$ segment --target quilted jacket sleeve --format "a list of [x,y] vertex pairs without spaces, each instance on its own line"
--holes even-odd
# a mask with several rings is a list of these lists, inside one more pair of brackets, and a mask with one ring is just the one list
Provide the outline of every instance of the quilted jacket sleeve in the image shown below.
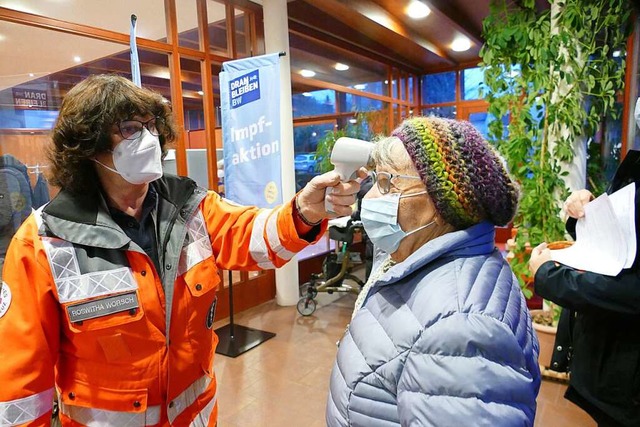
[[8,250],[4,266],[0,305],[0,407],[0,425],[23,426],[50,426],[54,391],[54,367],[59,346],[59,332],[60,328],[58,308],[51,292],[51,278],[45,255],[38,257],[38,251],[34,249],[34,241],[30,236],[35,236],[35,222],[32,215],[25,223],[13,239]]
[[510,328],[504,323],[491,316],[480,314],[456,313],[440,320],[426,328],[409,353],[398,386],[398,411],[402,426],[435,426],[439,427],[468,425],[471,419],[474,426],[532,426],[535,417],[536,397],[539,387],[539,373],[532,372],[532,363],[526,357],[525,343],[520,343]]

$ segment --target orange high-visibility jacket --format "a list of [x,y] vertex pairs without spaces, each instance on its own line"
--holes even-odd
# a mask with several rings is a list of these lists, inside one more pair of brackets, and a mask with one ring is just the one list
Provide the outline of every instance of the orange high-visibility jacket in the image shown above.
[[[198,188],[190,179],[165,176],[152,184],[158,195],[158,204],[153,217],[156,224],[160,272],[144,251],[129,238],[111,218],[100,193],[75,196],[62,191],[54,200],[27,219],[11,241],[5,261],[0,299],[0,425],[49,425],[54,394],[58,395],[62,425],[137,426],[173,425],[180,426],[214,426],[217,420],[216,383],[213,367],[214,352],[218,339],[212,328],[219,277],[218,270],[277,268],[310,243],[298,236],[293,222],[291,202],[272,210],[233,205],[215,193]],[[315,228],[315,236],[322,236],[325,226]]]

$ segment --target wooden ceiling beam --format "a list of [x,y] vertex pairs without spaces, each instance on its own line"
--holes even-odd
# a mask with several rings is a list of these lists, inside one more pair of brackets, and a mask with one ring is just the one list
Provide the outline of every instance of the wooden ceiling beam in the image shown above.
[[[448,54],[446,50],[439,46],[436,43],[421,36],[401,22],[394,14],[378,4],[370,0],[342,0],[340,3],[351,9],[352,9],[383,27],[411,41],[443,58],[448,59],[451,63],[455,62]],[[324,3],[324,0],[315,0],[319,2]]]
[[321,29],[311,27],[306,23],[289,16],[289,32],[293,35],[310,40],[315,43],[326,47],[340,50],[361,56],[411,72],[418,75],[422,72],[422,68],[416,64],[400,60],[396,57],[379,50],[374,50],[360,46],[355,45],[351,42],[339,37],[334,34],[330,34]]
[[[416,62],[422,65],[426,63],[426,59],[420,60],[420,56],[427,57],[432,54],[449,64],[453,65],[457,62],[444,50],[431,41],[425,39],[407,27],[385,9],[369,0],[303,0],[304,2],[325,13],[353,29],[354,33],[359,32],[383,46],[392,45],[393,49],[400,55],[407,58],[415,58]],[[307,17],[306,25],[313,20],[313,17]]]
[[423,0],[424,3],[427,4],[430,9],[432,14],[438,19],[445,19],[451,27],[459,32],[469,38],[472,43],[481,46],[485,43],[482,37],[482,28],[476,28],[471,19],[462,12],[460,8],[454,6],[447,0]]

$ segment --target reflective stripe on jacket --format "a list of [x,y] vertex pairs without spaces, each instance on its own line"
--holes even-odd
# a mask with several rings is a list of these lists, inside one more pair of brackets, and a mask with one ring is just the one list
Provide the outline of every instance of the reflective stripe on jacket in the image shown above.
[[[31,215],[14,237],[5,261],[2,296],[9,290],[11,297],[8,308],[0,320],[0,425],[49,425],[54,390],[58,395],[62,425],[141,426],[170,425],[214,426],[217,418],[216,383],[213,367],[214,352],[218,339],[212,328],[220,270],[277,268],[310,243],[298,236],[293,223],[291,203],[272,209],[237,206],[199,188],[189,179],[166,176],[152,184],[160,197],[155,216],[161,271],[157,271],[152,261],[112,220],[101,196],[97,194],[75,197],[63,191],[48,205]],[[324,232],[324,224],[317,236]]]

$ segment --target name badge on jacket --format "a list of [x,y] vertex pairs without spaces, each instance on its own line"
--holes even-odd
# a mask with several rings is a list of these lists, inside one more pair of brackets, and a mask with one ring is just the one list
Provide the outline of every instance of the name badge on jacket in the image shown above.
[[125,311],[139,307],[138,297],[135,291],[92,300],[87,302],[67,306],[67,310],[69,315],[70,321],[74,323],[86,320],[105,316],[123,311]]

